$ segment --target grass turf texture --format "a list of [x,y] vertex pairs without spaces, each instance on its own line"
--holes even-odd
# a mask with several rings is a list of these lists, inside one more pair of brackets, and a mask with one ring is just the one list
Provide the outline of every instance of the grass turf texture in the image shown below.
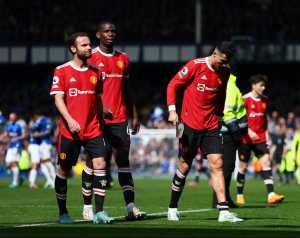
[[[32,190],[25,185],[17,189],[8,189],[9,180],[0,180],[0,237],[39,237],[43,238],[52,237],[70,237],[74,238],[99,237],[170,237],[174,238],[181,237],[208,237],[212,238],[217,237],[245,237],[300,237],[300,187],[294,184],[275,187],[278,192],[287,196],[283,204],[273,205],[267,205],[265,187],[261,180],[249,180],[246,185],[245,196],[247,204],[243,207],[232,210],[240,216],[246,221],[238,224],[217,223],[218,210],[214,209],[206,211],[181,214],[181,222],[168,222],[165,215],[154,215],[142,221],[128,222],[123,220],[117,221],[112,225],[95,225],[84,222],[68,225],[62,225],[54,223],[58,220],[56,202],[54,190],[42,189]],[[136,204],[148,213],[166,212],[169,200],[171,179],[136,179]],[[211,192],[206,181],[201,181],[200,185],[195,188],[186,187],[181,200],[179,210],[190,210],[210,208],[211,204]],[[74,219],[81,219],[82,203],[80,178],[69,179],[68,198],[68,206],[70,215]],[[119,186],[116,186],[108,191],[105,203],[105,209],[110,216],[121,216],[126,215],[122,192]],[[19,224],[52,223],[48,225],[26,227],[15,227]],[[232,193],[234,194],[234,185]]]

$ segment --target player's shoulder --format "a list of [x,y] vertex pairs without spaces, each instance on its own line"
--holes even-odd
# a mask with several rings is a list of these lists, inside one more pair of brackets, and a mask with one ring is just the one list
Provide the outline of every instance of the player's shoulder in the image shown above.
[[56,67],[55,70],[61,70],[69,67],[70,65],[70,61],[69,61],[65,63]]
[[269,100],[269,97],[265,95],[262,95],[261,98],[262,100],[267,101]]
[[197,59],[192,59],[188,61],[185,65],[186,66],[190,68],[199,67],[203,67],[205,64],[205,58],[195,58]]
[[249,99],[253,96],[252,95],[250,91],[249,93],[244,94],[243,97],[244,100]]
[[118,57],[123,57],[121,58],[129,59],[129,55],[125,52],[120,50],[115,50],[114,55]]
[[99,71],[99,67],[95,64],[94,63],[90,63],[86,66],[88,66],[88,69],[93,71],[98,72]]

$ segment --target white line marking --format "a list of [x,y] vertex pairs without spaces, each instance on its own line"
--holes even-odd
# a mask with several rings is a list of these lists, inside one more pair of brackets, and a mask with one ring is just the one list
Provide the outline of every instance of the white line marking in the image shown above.
[[[16,225],[13,227],[17,228],[26,227],[31,227],[46,226],[58,224],[57,222],[50,222],[48,223],[44,223],[28,224]],[[179,214],[205,212],[211,211],[214,209],[210,208],[204,208],[206,209],[201,209],[187,210],[179,211]],[[147,214],[147,217],[151,217],[167,215],[167,212],[156,212],[158,213],[153,213]],[[82,220],[74,220],[74,223],[90,223],[90,221]],[[121,220],[125,220],[125,216],[117,216],[119,217],[114,217],[114,219],[119,221]],[[146,217],[145,221],[147,219]]]

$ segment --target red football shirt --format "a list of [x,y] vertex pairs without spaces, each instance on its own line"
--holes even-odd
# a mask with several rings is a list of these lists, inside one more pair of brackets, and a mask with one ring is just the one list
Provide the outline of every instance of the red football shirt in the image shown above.
[[190,127],[197,130],[211,130],[220,128],[219,116],[222,116],[224,106],[226,91],[226,87],[229,76],[229,71],[225,70],[219,73],[215,72],[208,62],[208,58],[199,58],[188,62],[173,78],[169,83],[167,89],[167,105],[176,105],[176,90],[181,87],[185,87],[182,106],[181,116],[181,120]]
[[129,80],[129,59],[127,54],[121,52],[115,51],[111,54],[107,54],[101,51],[99,47],[93,49],[92,56],[89,60],[89,63],[98,66],[102,73],[103,85],[103,96],[102,94],[103,107],[112,110],[112,119],[105,119],[105,123],[108,124],[121,123],[127,121],[128,117],[124,99],[125,82],[125,80]]
[[254,144],[265,143],[266,141],[267,119],[266,114],[268,106],[268,99],[265,95],[260,98],[255,98],[252,94],[251,92],[243,96],[243,98],[245,106],[247,113],[248,123],[248,127],[252,130],[258,135],[259,139],[253,140],[252,141],[247,133],[243,137],[243,141],[241,141],[245,144]]
[[[94,138],[102,134],[102,130],[100,124],[98,116],[97,97],[97,93],[102,92],[102,83],[98,69],[89,65],[85,68],[80,68],[69,62],[55,68],[54,75],[50,95],[59,94],[64,94],[65,103],[69,113],[80,125],[81,129],[78,135],[80,140],[86,140]],[[74,135],[71,133],[65,120],[61,116],[59,123],[59,130],[61,134],[69,139],[75,139]]]

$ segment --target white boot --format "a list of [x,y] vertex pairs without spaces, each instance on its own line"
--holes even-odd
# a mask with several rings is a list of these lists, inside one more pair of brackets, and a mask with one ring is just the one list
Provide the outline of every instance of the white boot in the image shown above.
[[168,208],[168,220],[171,221],[179,221],[179,216],[178,209],[176,208]]

